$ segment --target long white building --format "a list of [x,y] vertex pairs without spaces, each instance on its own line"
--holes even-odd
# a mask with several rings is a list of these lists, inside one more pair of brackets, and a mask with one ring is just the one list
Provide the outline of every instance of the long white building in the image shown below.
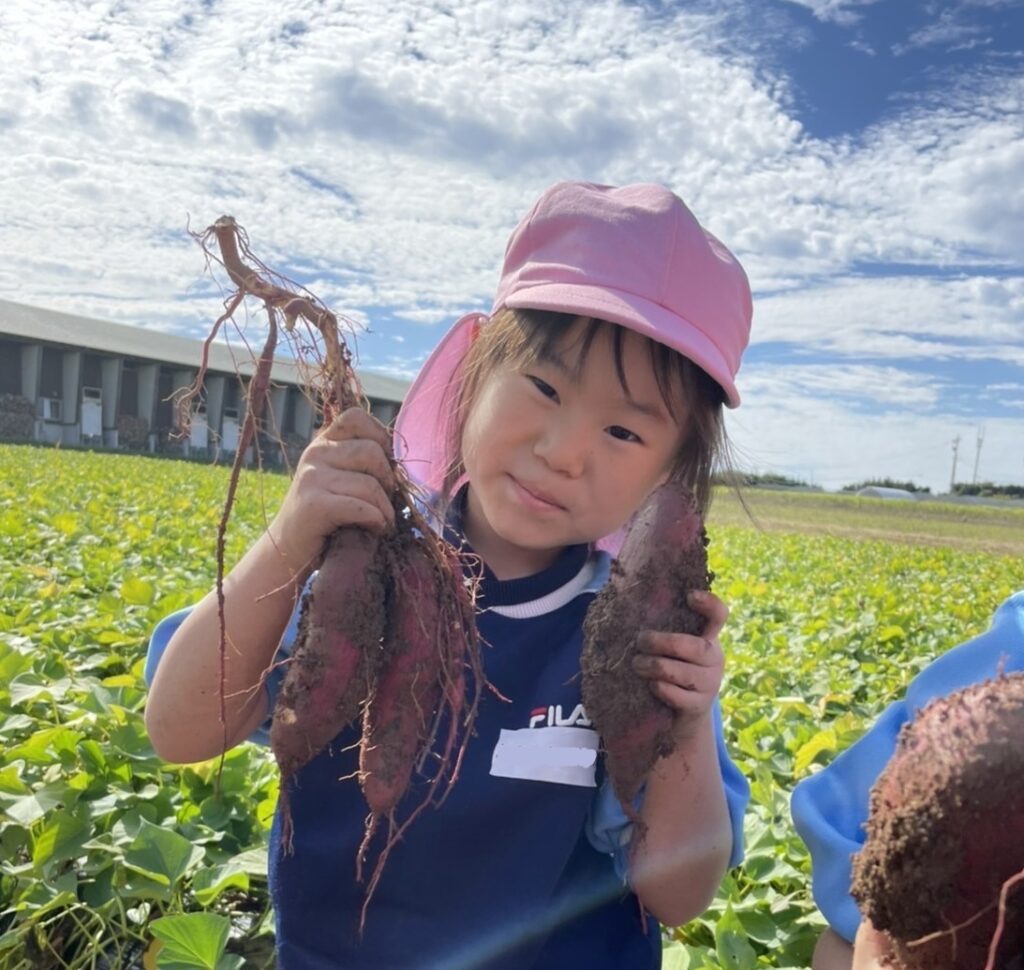
[[[176,425],[173,395],[194,382],[202,354],[202,341],[0,300],[0,438],[191,454],[234,454],[244,417],[245,383],[254,368],[243,347],[237,363],[232,349],[220,341],[211,345],[204,397],[186,433]],[[262,458],[266,462],[279,464],[281,449],[274,441],[283,441],[292,460],[311,437],[320,417],[303,392],[296,364],[289,358],[276,358],[272,374],[271,413],[264,414]],[[408,386],[407,382],[360,370],[359,377],[373,413],[384,423],[392,422]]]

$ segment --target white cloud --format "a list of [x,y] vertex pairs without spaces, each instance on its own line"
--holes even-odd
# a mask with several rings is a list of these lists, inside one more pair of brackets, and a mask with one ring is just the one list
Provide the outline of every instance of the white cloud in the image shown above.
[[[398,0],[384,17],[366,0],[331,14],[310,3],[277,14],[235,1],[185,17],[177,4],[124,4],[117,18],[103,18],[95,7],[80,24],[59,15],[0,71],[0,83],[29,108],[5,135],[6,158],[57,155],[89,159],[79,181],[51,179],[43,193],[31,168],[25,191],[0,189],[0,201],[12,219],[43,196],[65,215],[88,211],[82,197],[93,196],[88,222],[118,222],[139,258],[150,251],[147,234],[177,232],[188,211],[198,222],[229,210],[290,258],[358,268],[374,279],[379,302],[447,305],[489,293],[505,234],[539,188],[554,178],[661,179],[676,188],[706,222],[743,256],[756,283],[787,274],[830,273],[856,262],[1015,259],[1024,240],[1017,184],[1024,143],[1020,112],[1000,108],[995,88],[938,111],[908,112],[858,145],[809,140],[786,109],[783,95],[748,62],[719,55],[715,18],[684,13],[649,25],[642,9],[606,1],[583,4],[476,2],[445,9]],[[75,247],[49,223],[37,227],[45,253],[75,263]],[[848,4],[815,4],[820,16],[838,15]],[[32,61],[52,65],[59,50],[62,70],[33,71]],[[143,205],[136,222],[118,217],[135,202]],[[334,192],[314,186],[297,172],[309,173]],[[42,76],[40,91],[27,81]]]
[[989,42],[987,35],[989,27],[978,23],[971,23],[964,20],[959,9],[948,9],[940,12],[939,18],[912,32],[905,43],[894,45],[893,52],[898,55],[914,49],[930,46],[943,46],[951,50],[962,49],[976,44]]
[[[957,481],[971,480],[978,424],[960,416],[895,412],[866,418],[862,412],[843,403],[793,392],[764,402],[745,402],[737,412],[728,414],[727,426],[743,469],[784,474],[833,490],[866,479],[887,477],[930,487],[936,494],[948,490],[952,472],[954,438],[960,437]],[[978,480],[1024,484],[1024,463],[1020,449],[1022,420],[986,418],[984,422],[985,436],[979,459]]]
[[[796,18],[737,0],[651,7],[614,0],[350,0],[339,7],[298,0],[283,10],[264,2],[149,0],[75,6],[8,0],[0,10],[0,34],[19,38],[0,60],[0,151],[6,164],[0,186],[0,296],[82,314],[199,334],[218,307],[217,287],[205,278],[202,255],[186,233],[230,212],[248,230],[255,250],[270,266],[306,281],[331,307],[349,312],[362,330],[380,316],[408,323],[406,357],[380,355],[374,365],[408,375],[419,364],[425,328],[490,303],[507,233],[544,186],[559,178],[664,181],[681,194],[705,223],[743,258],[757,293],[754,344],[787,343],[848,366],[744,369],[759,428],[798,455],[863,439],[861,397],[911,412],[941,412],[947,386],[900,370],[900,362],[961,359],[1024,366],[1024,195],[1024,85],[1016,62],[996,73],[968,71],[930,98],[895,105],[891,114],[866,132],[830,140],[812,138],[795,117],[782,67],[764,51],[813,43],[813,30],[792,25]],[[850,26],[865,12],[867,0],[795,0],[822,21]],[[878,278],[873,266],[906,263],[906,275]],[[802,421],[823,432],[801,445]],[[907,435],[933,426],[907,417]],[[769,420],[775,398],[788,404]]]
[[1024,278],[1005,279],[977,278],[950,279],[922,277],[880,278],[850,277],[816,282],[804,289],[766,296],[757,301],[752,339],[757,343],[786,342],[807,353],[833,353],[844,357],[985,360],[999,360],[1024,366]]
[[1009,392],[1024,391],[1024,383],[1010,382],[1005,383],[998,383],[990,384],[986,387],[989,391],[1001,393],[1009,391]]
[[861,39],[855,39],[849,42],[850,48],[872,57],[877,57],[877,52],[874,47],[867,42]]
[[930,411],[939,399],[939,387],[943,383],[926,374],[914,374],[894,367],[840,364],[792,364],[782,368],[753,365],[742,372],[742,389],[745,406],[771,408],[775,401],[797,395],[813,399],[828,398],[833,401],[845,398],[847,406],[856,408],[859,402],[871,406],[872,411]]
[[[83,258],[134,265],[136,278],[147,278],[153,313],[172,315],[181,284],[200,269],[194,252],[167,244],[187,216],[201,224],[228,210],[237,216],[265,255],[354,270],[339,296],[422,314],[422,303],[446,309],[460,302],[483,300],[492,289],[505,234],[542,186],[557,177],[664,179],[713,214],[725,208],[730,186],[763,157],[786,157],[800,131],[744,67],[718,57],[699,27],[707,17],[682,17],[645,31],[643,11],[609,2],[569,6],[550,2],[505,4],[494,1],[459,6],[457,15],[411,2],[393,3],[388,17],[366,1],[330,15],[313,4],[280,14],[230,1],[187,22],[176,4],[123,4],[116,19],[92,9],[79,23],[56,14],[17,58],[0,67],[0,86],[20,92],[27,108],[5,140],[6,157],[21,161],[25,184],[8,178],[0,193],[12,234],[30,229],[52,266],[64,260],[80,291],[93,290]],[[87,159],[79,181],[52,179],[41,189],[37,161],[54,156]],[[30,301],[50,290],[32,266],[15,264],[0,285],[27,278]],[[301,20],[310,29],[288,37],[302,55],[279,56],[281,31]],[[311,173],[336,194],[313,187],[295,171]],[[50,198],[54,218],[40,218],[39,198]],[[40,92],[25,81],[33,71],[46,77]],[[108,305],[138,292],[109,292]],[[22,6],[7,15],[28,27]]]
[[878,2],[878,0],[788,0],[788,2],[807,8],[818,19],[824,22],[831,22],[843,26],[852,26],[861,20],[862,14],[858,8],[866,7]]

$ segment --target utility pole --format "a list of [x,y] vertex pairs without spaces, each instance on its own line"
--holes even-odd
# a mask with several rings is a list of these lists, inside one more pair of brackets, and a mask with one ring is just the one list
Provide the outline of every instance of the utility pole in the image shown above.
[[953,461],[950,485],[950,494],[954,491],[958,451],[961,436],[957,435],[952,442],[953,452]]
[[976,449],[976,453],[973,472],[972,483],[976,484],[977,482],[978,469],[981,450],[984,438],[984,427],[980,426],[977,431]]

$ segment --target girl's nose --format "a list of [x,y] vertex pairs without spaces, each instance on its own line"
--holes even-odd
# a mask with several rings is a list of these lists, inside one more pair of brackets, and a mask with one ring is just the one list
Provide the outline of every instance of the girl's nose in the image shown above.
[[534,448],[535,454],[545,462],[552,471],[574,478],[580,476],[585,469],[590,449],[586,434],[576,423],[557,421],[549,425],[538,438]]

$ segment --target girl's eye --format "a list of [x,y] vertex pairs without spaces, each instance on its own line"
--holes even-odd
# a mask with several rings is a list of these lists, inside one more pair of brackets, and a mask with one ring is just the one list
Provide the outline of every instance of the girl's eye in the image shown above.
[[557,391],[544,381],[532,375],[528,375],[530,380],[545,397],[557,401],[558,398]]
[[608,430],[609,434],[618,440],[641,442],[641,438],[633,432],[621,426],[611,426]]

